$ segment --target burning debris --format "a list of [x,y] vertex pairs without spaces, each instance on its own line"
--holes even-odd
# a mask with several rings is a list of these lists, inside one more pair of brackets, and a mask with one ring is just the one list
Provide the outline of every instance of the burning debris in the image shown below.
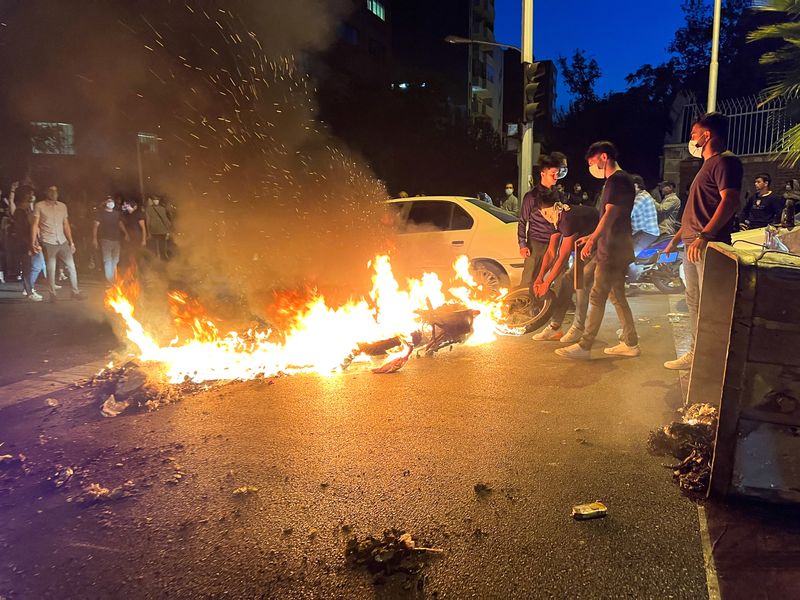
[[134,481],[129,480],[121,485],[112,489],[107,488],[97,483],[92,483],[84,487],[81,493],[75,497],[66,499],[69,502],[74,502],[87,506],[98,503],[108,501],[116,501],[134,496],[136,492]]
[[404,587],[409,589],[415,585],[420,589],[425,582],[421,575],[427,561],[431,556],[443,553],[442,549],[418,546],[410,533],[393,528],[385,530],[381,538],[377,538],[370,535],[360,540],[355,535],[348,539],[345,554],[348,564],[354,568],[365,567],[373,576],[373,582],[377,585],[385,583],[388,577],[398,576],[403,578]]
[[673,471],[673,476],[682,491],[701,494],[707,490],[710,479],[711,463],[713,456],[718,414],[716,408],[707,404],[694,404],[685,410],[681,421],[676,421],[663,428],[651,432],[647,443],[648,451],[655,455],[669,455],[681,460],[678,464],[669,466]]

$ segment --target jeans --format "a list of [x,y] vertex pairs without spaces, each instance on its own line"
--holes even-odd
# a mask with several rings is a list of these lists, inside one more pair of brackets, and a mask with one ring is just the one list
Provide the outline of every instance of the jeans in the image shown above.
[[586,330],[586,318],[588,309],[590,292],[593,285],[595,268],[594,259],[586,263],[582,263],[584,271],[582,289],[575,291],[574,284],[574,267],[563,275],[559,284],[551,318],[551,325],[555,330],[561,326],[566,315],[574,291],[576,296],[576,308],[572,326],[580,330]]
[[703,270],[705,254],[697,264],[687,260],[684,252],[683,261],[684,273],[686,290],[685,295],[689,313],[689,317],[692,339],[692,349],[693,351],[696,338],[700,297],[702,286]]
[[538,276],[548,244],[534,241],[528,241],[528,247],[531,252],[529,257],[525,258],[521,283],[521,287],[531,287],[536,277]]
[[41,273],[46,273],[44,254],[40,252],[33,255],[25,253],[22,257],[23,278],[22,281],[25,292],[29,295],[34,291],[36,282]]
[[79,294],[77,274],[72,251],[68,242],[61,244],[53,244],[41,243],[46,261],[48,285],[50,293],[55,295],[55,287],[57,272],[57,260],[60,259],[64,264],[68,273],[71,289],[73,294]]
[[593,264],[594,278],[589,297],[590,306],[588,311],[586,328],[579,344],[582,349],[590,350],[600,329],[604,315],[606,302],[609,297],[613,303],[623,330],[622,339],[628,346],[636,346],[638,342],[638,336],[636,331],[632,313],[625,296],[625,274],[628,266],[611,265],[593,260],[586,267]]
[[103,261],[105,280],[112,285],[116,279],[116,272],[120,257],[120,241],[101,239],[100,244],[101,254]]

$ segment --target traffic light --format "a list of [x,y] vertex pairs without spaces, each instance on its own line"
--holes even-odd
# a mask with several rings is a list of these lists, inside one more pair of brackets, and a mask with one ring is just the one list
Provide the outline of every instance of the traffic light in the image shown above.
[[555,101],[555,66],[552,61],[539,61],[532,63],[526,63],[524,67],[524,109],[523,113],[525,122],[532,123],[543,118],[549,123],[552,118]]

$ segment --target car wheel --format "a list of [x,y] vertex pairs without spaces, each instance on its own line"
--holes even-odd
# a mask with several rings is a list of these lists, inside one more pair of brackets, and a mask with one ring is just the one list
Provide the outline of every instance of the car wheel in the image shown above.
[[500,293],[501,288],[508,288],[510,280],[508,276],[502,268],[492,263],[485,261],[476,261],[471,268],[471,273],[477,284],[483,287],[485,291],[490,292],[494,297]]

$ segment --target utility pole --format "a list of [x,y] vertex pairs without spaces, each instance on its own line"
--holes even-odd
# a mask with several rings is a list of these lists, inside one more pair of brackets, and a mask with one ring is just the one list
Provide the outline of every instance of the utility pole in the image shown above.
[[707,105],[707,112],[714,112],[716,109],[717,91],[718,71],[718,63],[721,15],[721,0],[715,0],[714,5],[712,44],[711,62],[709,72],[708,98]]
[[[534,147],[533,122],[526,119],[523,125],[521,134],[519,158],[519,179],[518,192],[520,199],[529,190],[529,180],[532,172],[533,151]],[[534,0],[522,0],[522,36],[521,61],[523,66],[533,63],[533,35],[534,13]]]

